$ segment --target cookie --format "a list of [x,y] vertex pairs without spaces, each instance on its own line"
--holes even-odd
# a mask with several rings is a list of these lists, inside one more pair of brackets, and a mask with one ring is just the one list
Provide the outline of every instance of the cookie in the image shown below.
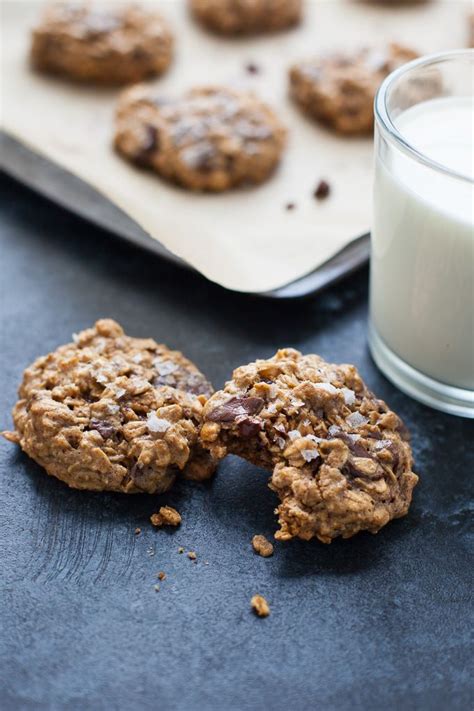
[[468,16],[468,34],[469,38],[468,41],[468,45],[470,48],[474,48],[474,12]]
[[170,181],[192,190],[211,191],[222,191],[245,184],[258,184],[267,179],[278,164],[285,143],[286,131],[271,108],[251,94],[225,88],[213,87],[193,89],[180,98],[172,99],[162,98],[155,88],[139,84],[124,92],[119,102],[116,119],[115,146],[118,152],[135,164],[152,169]]
[[294,100],[305,113],[338,132],[347,135],[368,134],[372,132],[374,123],[373,106],[375,95],[383,79],[396,68],[418,56],[413,50],[392,43],[384,50],[363,49],[353,54],[345,53],[331,54],[296,64],[290,70],[290,92]]
[[284,349],[268,360],[262,360],[237,368],[223,390],[214,394],[205,404],[201,440],[218,459],[229,453],[241,456],[256,465],[273,471],[269,487],[281,497],[278,511],[280,528],[275,537],[281,541],[297,537],[307,540],[315,537],[326,543],[339,536],[347,538],[363,530],[375,533],[392,519],[406,515],[411,501],[412,491],[418,479],[412,470],[412,455],[406,430],[400,418],[368,390],[354,366],[329,364],[316,355],[303,355],[294,349]]
[[43,72],[63,76],[76,81],[105,85],[116,85],[137,82],[145,78],[162,74],[167,69],[172,57],[173,39],[167,25],[159,13],[132,5],[127,6],[97,5],[84,2],[67,2],[48,5],[39,24],[32,33],[31,62],[36,69]]
[[194,365],[180,353],[158,344],[154,340],[127,337],[117,323],[111,320],[99,320],[94,327],[75,335],[74,341],[35,361],[25,372],[19,391],[19,400],[13,410],[15,432],[3,433],[6,438],[16,443],[51,475],[63,481],[73,488],[105,491],[161,493],[169,489],[179,472],[192,479],[204,479],[211,476],[215,468],[213,459],[199,444],[198,431],[201,421],[203,404],[212,391],[212,386]]
[[228,35],[244,35],[279,31],[300,23],[302,12],[302,0],[189,0],[189,7],[194,17],[208,29],[219,34]]

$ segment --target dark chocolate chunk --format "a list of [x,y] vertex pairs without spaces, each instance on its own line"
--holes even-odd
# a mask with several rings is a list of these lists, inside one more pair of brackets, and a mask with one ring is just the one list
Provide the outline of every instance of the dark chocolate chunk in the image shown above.
[[349,434],[345,432],[337,426],[335,424],[329,428],[328,433],[330,437],[338,438],[344,442],[348,447],[351,453],[357,457],[366,458],[373,458],[370,452],[367,451],[354,437]]
[[325,199],[329,196],[331,188],[328,182],[324,180],[320,180],[316,188],[314,193],[314,197],[319,200]]
[[244,438],[250,438],[257,435],[261,431],[262,427],[261,421],[257,418],[245,418],[238,422],[238,427],[239,435]]
[[91,429],[98,431],[101,436],[105,440],[113,436],[116,432],[116,428],[111,424],[105,421],[95,419],[91,419]]
[[215,422],[224,423],[234,422],[239,417],[251,416],[258,414],[262,409],[264,405],[264,399],[257,397],[233,397],[224,404],[217,407],[208,415],[208,419]]
[[159,148],[159,137],[158,130],[153,126],[148,124],[144,126],[144,138],[139,150],[134,158],[135,162],[139,165],[146,166],[149,162],[151,154]]
[[400,436],[404,441],[409,442],[410,442],[411,438],[411,435],[408,429],[405,424],[401,419],[402,418],[398,418],[399,420],[399,424],[397,427],[397,431],[399,432]]

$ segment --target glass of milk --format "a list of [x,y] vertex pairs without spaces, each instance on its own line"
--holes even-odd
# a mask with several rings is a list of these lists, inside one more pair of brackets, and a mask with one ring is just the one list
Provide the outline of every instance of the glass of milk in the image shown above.
[[376,159],[372,240],[369,344],[374,360],[387,377],[402,390],[427,405],[457,415],[474,418],[474,93],[474,50],[461,50],[430,56],[408,63],[390,75],[381,86],[375,101],[375,123]]

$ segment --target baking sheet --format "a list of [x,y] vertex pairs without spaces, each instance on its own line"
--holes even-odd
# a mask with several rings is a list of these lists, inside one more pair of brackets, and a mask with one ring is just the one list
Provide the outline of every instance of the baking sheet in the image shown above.
[[[265,185],[252,189],[217,195],[193,194],[169,185],[153,175],[136,170],[116,156],[110,147],[116,91],[74,86],[60,80],[42,77],[31,72],[26,61],[30,28],[38,14],[41,2],[8,0],[2,4],[2,122],[4,131],[96,188],[167,249],[219,284],[238,291],[263,292],[274,290],[308,274],[369,229],[370,217],[372,142],[367,139],[341,139],[307,121],[287,99],[286,70],[289,63],[316,51],[369,44],[395,39],[411,45],[422,53],[464,46],[468,3],[460,0],[389,6],[349,0],[308,0],[304,25],[299,29],[276,36],[246,40],[222,40],[206,33],[192,23],[181,0],[153,2],[169,20],[177,37],[177,56],[170,72],[158,82],[164,93],[179,92],[195,84],[223,83],[254,90],[276,107],[290,131],[289,145],[278,173]],[[328,179],[333,188],[330,199],[317,203],[311,194],[320,177]],[[248,75],[244,68],[249,61],[262,68],[258,75]],[[286,202],[296,202],[297,208],[289,213],[285,209]]]

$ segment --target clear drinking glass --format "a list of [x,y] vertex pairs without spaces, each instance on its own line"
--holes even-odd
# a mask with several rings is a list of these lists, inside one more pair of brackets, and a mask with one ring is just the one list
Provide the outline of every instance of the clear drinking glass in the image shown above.
[[369,345],[375,361],[384,374],[402,390],[423,403],[453,414],[474,418],[474,107],[473,103],[474,50],[460,50],[426,57],[407,64],[390,75],[381,86],[375,101],[375,137],[376,155],[372,241]]

